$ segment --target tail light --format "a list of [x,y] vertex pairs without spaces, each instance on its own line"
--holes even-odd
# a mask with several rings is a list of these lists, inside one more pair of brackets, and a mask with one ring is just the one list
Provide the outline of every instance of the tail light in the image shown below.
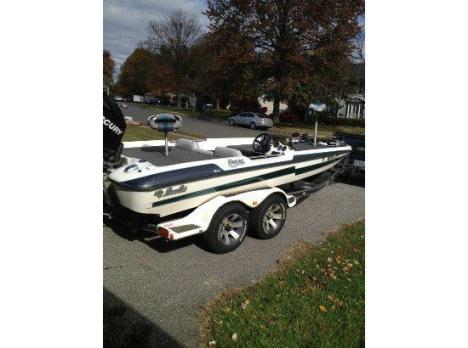
[[169,234],[169,231],[166,229],[162,227],[158,227],[157,232],[157,234],[163,237],[163,238],[167,238]]

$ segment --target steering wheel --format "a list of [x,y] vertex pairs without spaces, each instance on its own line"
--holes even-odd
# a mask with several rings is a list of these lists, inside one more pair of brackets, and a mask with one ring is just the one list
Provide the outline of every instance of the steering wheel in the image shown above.
[[255,153],[264,154],[266,154],[271,148],[272,139],[270,135],[267,133],[261,133],[254,139],[253,144],[253,149]]

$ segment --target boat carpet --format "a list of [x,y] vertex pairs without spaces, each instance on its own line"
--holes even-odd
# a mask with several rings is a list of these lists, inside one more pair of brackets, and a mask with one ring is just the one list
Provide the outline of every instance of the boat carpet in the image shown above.
[[146,147],[130,148],[124,148],[123,155],[130,157],[142,159],[150,162],[155,165],[159,166],[163,166],[176,164],[210,159],[214,158],[212,156],[184,149],[173,147],[169,147],[169,153],[167,158],[165,155],[165,146],[144,146]]

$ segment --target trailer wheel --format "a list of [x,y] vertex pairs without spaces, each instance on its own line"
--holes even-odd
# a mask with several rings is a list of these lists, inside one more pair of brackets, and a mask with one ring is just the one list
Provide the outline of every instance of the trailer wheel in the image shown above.
[[204,234],[205,240],[212,251],[220,254],[229,252],[235,250],[243,241],[246,233],[248,222],[248,212],[242,204],[238,203],[232,203],[221,207],[212,218],[209,229]]
[[286,203],[283,197],[277,194],[273,194],[265,199],[262,204],[250,213],[250,225],[252,230],[258,238],[265,239],[269,239],[279,234],[279,233],[284,225],[286,217]]

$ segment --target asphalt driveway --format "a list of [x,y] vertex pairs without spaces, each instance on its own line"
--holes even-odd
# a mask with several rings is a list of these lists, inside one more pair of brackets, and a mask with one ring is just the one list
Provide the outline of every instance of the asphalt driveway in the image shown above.
[[[303,240],[315,243],[321,240],[324,232],[331,230],[341,223],[351,222],[364,217],[364,188],[341,183],[337,183],[324,189],[307,199],[298,206],[288,210],[288,217],[282,232],[271,240],[263,240],[247,237],[242,245],[232,253],[221,255],[211,254],[205,250],[201,239],[197,237],[173,243],[169,243],[159,239],[146,241],[144,237],[134,239],[119,235],[119,229],[104,228],[104,272],[105,306],[112,307],[117,303],[127,309],[117,326],[122,331],[121,325],[131,331],[140,332],[140,335],[149,335],[147,339],[158,346],[194,346],[197,342],[198,332],[195,318],[201,306],[227,288],[243,287],[251,284],[260,279],[275,268],[278,257],[296,240]],[[134,325],[144,325],[145,330],[137,329]]]

